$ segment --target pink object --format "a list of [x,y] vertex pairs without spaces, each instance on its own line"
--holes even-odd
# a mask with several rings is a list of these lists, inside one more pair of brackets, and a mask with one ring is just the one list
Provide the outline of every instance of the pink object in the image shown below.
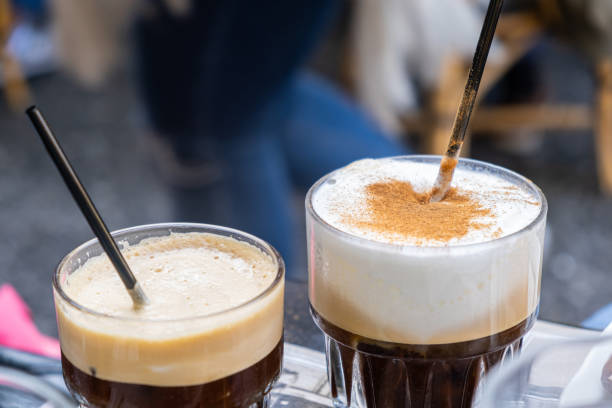
[[36,327],[31,317],[31,313],[27,305],[12,286],[8,284],[0,285],[0,345],[47,356],[56,358],[60,358],[60,347],[57,339],[41,334]]

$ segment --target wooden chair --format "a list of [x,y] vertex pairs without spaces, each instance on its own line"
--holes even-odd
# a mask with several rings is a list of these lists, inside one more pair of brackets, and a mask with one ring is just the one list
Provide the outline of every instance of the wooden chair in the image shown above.
[[[602,59],[597,64],[597,93],[593,107],[579,104],[524,104],[495,107],[475,107],[466,141],[462,153],[469,156],[470,134],[474,132],[486,132],[490,134],[501,134],[519,129],[546,130],[577,130],[592,129],[595,134],[599,184],[602,192],[612,195],[612,59]],[[408,132],[419,132],[423,137],[425,153],[442,154],[445,150],[452,127],[453,119],[462,94],[470,62],[455,56],[450,56],[445,63],[437,87],[431,92],[424,110],[418,114],[403,118],[404,130]],[[506,52],[503,61],[488,64],[485,70],[479,93],[479,99],[528,51],[543,33],[544,27],[535,15],[527,13],[502,15],[498,28],[497,37],[504,45]]]

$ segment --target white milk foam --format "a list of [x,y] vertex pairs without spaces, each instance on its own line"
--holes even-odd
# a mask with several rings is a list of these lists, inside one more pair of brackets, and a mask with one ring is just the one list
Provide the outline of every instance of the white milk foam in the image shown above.
[[[518,182],[507,181],[483,168],[475,173],[468,162],[460,162],[452,185],[459,186],[492,211],[493,226],[484,231],[471,231],[465,236],[453,241],[441,243],[433,241],[414,246],[411,237],[400,237],[390,242],[388,236],[346,225],[338,214],[347,211],[363,211],[365,204],[363,189],[367,184],[390,179],[410,181],[416,189],[423,191],[432,186],[436,175],[438,161],[431,164],[392,159],[358,161],[338,171],[311,192],[312,209],[307,212],[309,272],[309,298],[312,306],[327,321],[348,331],[368,338],[406,344],[440,344],[467,341],[485,337],[513,327],[535,314],[539,300],[546,213],[534,187],[529,191]],[[535,224],[517,234],[513,234],[534,221],[540,212],[545,212]],[[332,225],[335,230],[313,216],[312,210],[325,222]],[[502,239],[495,235],[496,228],[502,229]],[[338,229],[351,235],[341,234]]]
[[437,176],[438,164],[388,159],[364,159],[353,163],[335,172],[333,178],[322,184],[315,193],[312,200],[314,209],[323,220],[340,230],[370,240],[401,245],[414,245],[437,246],[470,244],[482,242],[509,235],[523,228],[536,218],[540,211],[541,205],[537,196],[532,192],[518,187],[498,175],[489,172],[475,171],[465,166],[458,166],[451,185],[481,204],[482,208],[489,209],[492,215],[474,219],[475,223],[481,223],[481,228],[471,230],[465,235],[446,242],[406,236],[393,236],[357,227],[346,222],[346,214],[366,214],[366,186],[374,183],[395,180],[410,182],[416,192],[422,193],[431,189]]
[[106,255],[90,258],[61,284],[70,299],[83,306],[110,317],[94,315],[78,310],[56,295],[57,317],[62,351],[67,359],[86,374],[95,371],[97,378],[130,383],[165,386],[181,386],[202,384],[233,374],[258,362],[276,347],[282,336],[283,302],[283,282],[249,305],[243,305],[265,291],[277,277],[278,263],[255,246],[227,237],[205,233],[174,233],[168,236],[144,239],[136,245],[123,247],[122,252],[151,302],[143,308],[135,310],[131,300]]

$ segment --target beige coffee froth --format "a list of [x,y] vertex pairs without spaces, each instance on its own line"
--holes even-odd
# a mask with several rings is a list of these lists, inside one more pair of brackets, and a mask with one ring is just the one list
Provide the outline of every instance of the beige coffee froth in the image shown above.
[[86,313],[65,302],[56,294],[57,314],[62,351],[68,360],[82,371],[107,380],[161,386],[184,386],[206,383],[238,372],[256,363],[272,351],[282,338],[283,300],[283,282],[264,294],[277,277],[278,266],[275,260],[254,246],[228,237],[202,233],[177,233],[165,237],[149,238],[122,251],[152,304],[136,311],[119,278],[105,255],[90,259],[61,284],[68,297],[80,305],[110,317]]

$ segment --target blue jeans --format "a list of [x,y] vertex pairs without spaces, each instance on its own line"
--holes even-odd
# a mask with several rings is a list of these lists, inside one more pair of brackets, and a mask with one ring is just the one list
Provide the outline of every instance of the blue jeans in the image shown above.
[[168,140],[177,154],[186,162],[204,162],[215,168],[220,177],[207,185],[196,188],[174,188],[173,193],[177,220],[212,223],[234,227],[264,238],[280,251],[288,267],[288,277],[303,278],[293,266],[295,245],[295,189],[304,191],[326,173],[360,158],[390,156],[407,153],[400,145],[392,141],[352,102],[330,84],[314,75],[302,72],[300,67],[314,45],[336,2],[332,0],[294,0],[290,2],[263,2],[277,4],[273,9],[266,9],[261,2],[227,0],[209,3],[211,11],[198,2],[193,16],[181,21],[163,13],[157,20],[141,22],[138,28],[140,67],[145,102],[153,127]]

